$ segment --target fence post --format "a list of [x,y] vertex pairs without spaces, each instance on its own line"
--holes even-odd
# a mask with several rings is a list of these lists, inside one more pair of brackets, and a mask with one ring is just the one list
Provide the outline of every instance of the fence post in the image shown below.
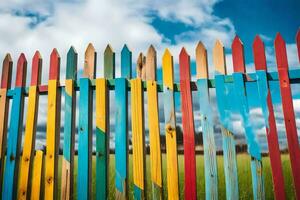
[[246,92],[246,88],[244,80],[244,74],[246,71],[244,59],[243,45],[238,36],[236,36],[233,41],[232,46],[232,55],[234,72],[233,75],[233,81],[236,97],[239,101],[238,107],[242,118],[242,122],[244,129],[249,153],[251,157],[251,165],[253,192],[254,199],[264,199],[265,197],[263,176],[261,155],[260,148],[258,142],[256,141],[256,137],[251,124],[250,119],[249,107]]
[[67,53],[66,75],[65,88],[65,103],[64,130],[63,153],[62,165],[61,186],[61,199],[64,200],[69,199],[73,199],[73,193],[74,171],[74,154],[75,132],[76,106],[76,101],[75,82],[77,78],[77,51],[72,46]]
[[92,96],[92,91],[90,85],[90,81],[95,78],[96,60],[96,53],[94,47],[90,42],[85,52],[85,56],[84,71],[83,76],[80,80],[80,85],[79,108],[79,114],[78,147],[78,161],[77,194],[79,200],[91,199],[92,184],[91,186],[92,179],[92,125],[92,110],[93,105]]
[[285,199],[284,180],[282,168],[280,151],[277,132],[276,124],[271,96],[271,95],[267,78],[267,69],[264,44],[258,35],[257,37],[256,35],[253,45],[254,62],[256,71],[257,83],[258,90],[260,99],[262,112],[265,120],[266,132],[269,150],[270,159],[273,179],[274,191],[276,199]]
[[277,64],[280,89],[284,118],[288,145],[290,156],[291,165],[294,183],[297,199],[300,199],[300,151],[297,133],[296,120],[294,111],[293,102],[288,71],[288,63],[285,42],[280,34],[277,34],[275,41],[275,51]]
[[176,200],[179,199],[178,170],[177,146],[176,135],[176,129],[175,110],[174,101],[173,68],[173,58],[168,49],[166,49],[163,56],[162,61],[163,74],[164,92],[164,105],[165,127],[166,144],[167,162],[167,179],[168,199]]
[[31,196],[31,200],[37,200],[42,199],[43,194],[42,181],[43,177],[44,161],[44,155],[43,151],[38,150],[36,152],[33,164],[32,175],[33,173],[32,179]]
[[213,49],[213,61],[215,69],[215,77],[216,89],[217,105],[220,117],[223,145],[224,165],[226,188],[226,200],[235,199],[239,199],[238,180],[237,165],[236,156],[235,143],[233,134],[231,131],[232,129],[230,125],[229,118],[230,109],[229,104],[227,100],[228,96],[226,92],[228,89],[225,83],[224,77],[227,73],[225,59],[224,47],[222,43],[218,40],[217,40]]
[[58,153],[60,133],[60,91],[58,88],[59,84],[60,66],[60,58],[58,53],[56,49],[53,49],[50,58],[50,65],[48,87],[48,109],[47,118],[46,141],[46,147],[45,170],[45,199],[57,199],[58,171]]
[[193,110],[192,95],[190,81],[191,81],[190,74],[190,58],[184,47],[182,49],[179,56],[180,76],[181,107],[182,115],[183,136],[184,146],[184,173],[185,177],[184,186],[184,193],[185,199],[197,199],[196,178],[196,169],[195,146],[195,138],[194,121]]
[[23,151],[20,168],[19,186],[18,193],[18,199],[27,199],[30,195],[30,191],[31,183],[30,179],[31,177],[35,145],[36,133],[36,126],[38,114],[39,94],[38,87],[41,81],[42,59],[39,52],[37,51],[34,56],[32,62],[32,74],[30,88],[29,87],[28,108],[26,122]]
[[12,66],[12,60],[10,54],[6,54],[6,55],[3,61],[2,72],[1,82],[0,93],[0,192],[2,195],[2,188],[4,169],[4,165],[7,142],[7,126],[8,120],[9,104],[9,100],[7,97],[7,93],[11,86]]
[[200,108],[201,119],[201,123],[203,136],[204,156],[205,176],[205,195],[207,200],[214,199],[218,199],[218,175],[217,168],[216,147],[215,143],[213,121],[213,117],[210,100],[208,82],[209,76],[208,76],[207,53],[206,49],[203,44],[199,42],[196,48],[196,54],[197,76],[197,84]]
[[9,129],[8,136],[8,141],[7,146],[5,167],[3,184],[2,199],[5,200],[16,199],[17,195],[17,188],[19,167],[19,163],[20,151],[22,135],[23,122],[24,100],[24,88],[26,83],[27,61],[23,52],[18,59],[17,70],[16,81],[13,98],[13,101],[11,109],[11,116]]
[[161,153],[160,132],[159,121],[158,98],[157,92],[156,73],[157,63],[156,56],[156,52],[152,44],[148,49],[146,61],[146,68],[147,90],[148,112],[149,133],[150,151],[150,169],[151,173],[152,191],[152,198],[156,200],[163,199],[162,178],[162,166]]

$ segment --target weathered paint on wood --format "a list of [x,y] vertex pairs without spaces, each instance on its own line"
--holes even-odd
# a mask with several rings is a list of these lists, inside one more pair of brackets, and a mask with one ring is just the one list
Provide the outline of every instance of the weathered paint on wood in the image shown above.
[[32,62],[32,70],[31,85],[29,89],[28,106],[26,122],[25,133],[23,152],[20,167],[19,185],[18,192],[18,199],[27,199],[30,195],[30,188],[31,184],[30,179],[32,171],[32,162],[33,162],[36,134],[36,127],[38,112],[39,95],[38,92],[38,85],[40,85],[41,76],[42,60],[39,52],[37,51],[34,56]]
[[252,179],[253,193],[254,199],[265,199],[264,189],[264,185],[262,169],[262,165],[260,148],[258,143],[256,137],[253,127],[250,120],[250,114],[248,102],[246,94],[246,89],[244,79],[244,74],[246,71],[244,58],[243,45],[241,41],[237,35],[232,44],[232,53],[234,73],[233,74],[233,80],[235,91],[236,97],[239,101],[239,105],[238,105],[245,133],[248,148],[248,152],[251,157],[251,169]]
[[106,79],[102,78],[100,79],[96,79],[96,91],[95,89],[96,97],[96,199],[100,200],[108,198],[108,185],[109,155],[109,96],[107,84]]
[[58,187],[58,153],[60,133],[60,91],[58,88],[60,65],[60,58],[58,53],[56,49],[54,49],[51,54],[50,59],[50,69],[48,85],[48,108],[47,117],[46,140],[46,147],[45,170],[45,177],[44,184],[45,188],[44,199],[54,199],[58,198],[57,185]]
[[277,199],[286,199],[284,185],[284,180],[281,161],[279,145],[276,124],[271,96],[271,95],[267,78],[267,69],[265,51],[264,45],[262,41],[259,36],[256,36],[253,45],[254,62],[257,76],[257,84],[261,106],[262,112],[265,120],[266,132],[268,144],[271,165],[273,181],[275,197]]
[[164,105],[165,127],[166,144],[167,162],[167,179],[168,199],[174,200],[179,199],[178,170],[177,144],[176,137],[176,126],[175,113],[174,96],[173,75],[174,77],[173,70],[173,59],[171,54],[168,49],[166,49],[163,56],[162,63],[163,72],[164,94]]
[[196,48],[196,54],[197,76],[199,78],[197,81],[197,86],[199,94],[199,99],[201,119],[201,123],[203,135],[204,156],[205,174],[205,196],[207,200],[212,199],[218,199],[218,178],[217,167],[216,148],[214,135],[213,118],[210,100],[208,82],[208,75],[207,54],[206,49],[203,44],[199,42]]
[[44,156],[43,151],[38,150],[37,152],[36,150],[36,155],[35,155],[33,164],[32,180],[31,195],[30,199],[33,200],[37,200],[42,199],[43,194],[42,196],[43,189],[42,187],[43,171],[44,166],[43,159]]
[[144,53],[140,53],[137,60],[136,69],[137,71],[136,76],[137,78],[141,78],[143,81],[146,80],[146,68],[145,70],[146,64],[146,57],[142,54]]
[[132,127],[132,137],[133,159],[133,173],[134,195],[134,199],[145,199],[145,174],[146,170],[145,159],[145,146],[144,123],[144,117],[143,94],[142,83],[141,79],[137,78],[131,80],[131,105]]
[[216,89],[217,105],[220,118],[221,127],[223,144],[224,167],[226,187],[226,200],[233,199],[239,199],[238,181],[237,166],[235,146],[234,136],[233,135],[228,116],[230,116],[229,103],[227,100],[228,96],[227,91],[228,89],[225,83],[225,79],[224,78],[227,73],[224,48],[223,44],[218,40],[217,40],[213,49],[213,62],[215,69],[215,77]]
[[157,68],[156,63],[156,52],[153,46],[151,45],[148,50],[147,54],[146,65],[147,90],[148,112],[149,133],[150,151],[150,168],[152,187],[152,199],[159,200],[163,198],[162,181],[162,163],[161,154],[160,137],[159,116],[158,103],[157,86],[155,73]]
[[115,160],[117,161],[116,168],[115,178],[116,190],[116,199],[128,199],[128,103],[127,84],[127,80],[124,78],[116,78],[115,81],[115,100],[116,106],[115,121],[116,126],[115,129]]
[[91,79],[93,79],[95,78],[96,66],[96,61],[97,55],[94,46],[90,43],[89,43],[87,48],[85,52],[84,69],[83,77]]
[[279,80],[281,97],[283,111],[286,131],[287,137],[288,146],[290,155],[291,165],[294,183],[297,199],[300,199],[300,151],[297,133],[296,120],[293,104],[290,82],[288,74],[288,65],[286,49],[286,45],[284,40],[280,34],[277,34],[275,41],[275,52],[278,71]]
[[197,199],[196,182],[196,170],[195,147],[195,132],[194,123],[193,108],[191,88],[190,81],[191,81],[190,74],[190,58],[184,47],[182,49],[179,56],[180,78],[181,103],[182,119],[183,132],[184,150],[184,175],[185,179],[184,184],[184,195],[185,199]]
[[114,79],[115,77],[115,53],[113,51],[112,47],[109,45],[108,44],[104,52],[104,77],[108,79]]
[[132,53],[129,49],[126,44],[125,44],[123,48],[122,47],[121,56],[121,77],[129,79],[131,78],[132,68]]
[[62,165],[61,186],[61,199],[64,200],[69,199],[73,199],[73,195],[74,171],[74,150],[75,136],[76,102],[76,95],[74,87],[75,80],[77,79],[77,53],[73,46],[68,50],[67,59],[66,73],[65,90],[65,107],[64,126],[64,130],[63,153]]
[[13,100],[11,110],[12,115],[10,115],[11,119],[10,120],[10,124],[8,134],[6,157],[7,158],[5,164],[3,185],[2,198],[4,200],[16,199],[17,195],[17,188],[19,167],[20,149],[21,145],[23,122],[24,100],[23,88],[25,87],[26,79],[27,61],[23,52],[18,59],[17,70],[16,82],[14,92]]
[[6,55],[3,61],[2,70],[1,84],[0,91],[0,192],[2,195],[2,188],[4,169],[4,165],[6,149],[7,135],[8,111],[9,113],[9,100],[7,97],[7,92],[11,85],[12,65],[12,60],[10,54],[6,54]]

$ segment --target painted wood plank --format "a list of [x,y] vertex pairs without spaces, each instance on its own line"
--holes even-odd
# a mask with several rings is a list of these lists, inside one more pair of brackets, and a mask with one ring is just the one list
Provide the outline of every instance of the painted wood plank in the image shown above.
[[41,76],[42,60],[39,52],[37,51],[34,56],[32,62],[32,70],[31,85],[29,89],[28,105],[26,122],[25,131],[23,150],[23,152],[20,167],[19,183],[18,192],[18,199],[27,199],[30,195],[30,190],[31,184],[30,179],[32,172],[32,165],[34,154],[36,130],[36,126],[38,113],[38,104],[39,100],[38,85],[40,85]]
[[53,49],[50,58],[50,68],[48,86],[48,108],[47,117],[46,140],[46,146],[45,169],[45,176],[44,185],[45,189],[44,196],[45,199],[54,199],[58,198],[58,193],[57,189],[58,185],[58,153],[60,133],[60,91],[58,88],[59,80],[60,62],[60,58],[58,53],[56,49]]
[[115,181],[116,187],[116,199],[128,199],[128,107],[127,80],[124,78],[116,78],[115,81],[115,106],[116,104],[115,121],[116,126],[115,129],[115,160],[119,162],[116,165]]
[[104,52],[104,77],[108,79],[114,79],[115,77],[115,54],[111,46],[108,44]]
[[271,95],[267,78],[267,69],[265,51],[264,45],[262,41],[259,36],[256,36],[253,45],[254,62],[257,75],[257,84],[261,106],[262,112],[265,120],[266,132],[268,144],[271,166],[274,189],[275,199],[286,199],[284,185],[284,180],[281,161],[279,144],[275,118]]
[[96,96],[96,199],[100,200],[108,198],[108,185],[109,155],[109,95],[109,91],[107,85],[106,79],[102,78],[100,79],[96,79],[96,92],[95,90]]
[[133,160],[133,173],[134,195],[134,199],[145,199],[145,185],[146,187],[145,180],[145,174],[146,170],[145,159],[145,146],[144,123],[144,119],[143,92],[142,83],[141,79],[137,78],[131,80],[131,99],[132,133],[132,138]]
[[7,130],[8,118],[9,104],[9,100],[7,97],[7,92],[11,85],[12,67],[12,60],[10,54],[6,54],[6,55],[3,61],[2,70],[1,84],[0,91],[0,192],[2,195],[2,188],[4,169],[4,165],[7,141]]
[[136,76],[137,78],[141,78],[142,80],[146,80],[146,71],[145,67],[146,61],[146,57],[142,54],[144,53],[140,53],[137,60],[136,68],[137,72]]
[[193,107],[190,81],[190,58],[184,47],[182,49],[179,56],[180,76],[181,105],[182,117],[183,134],[184,148],[184,175],[185,179],[184,184],[184,193],[185,199],[197,199],[196,180],[196,170],[195,147],[195,131],[194,124]]
[[228,91],[227,85],[225,83],[225,76],[227,73],[224,48],[223,44],[218,40],[217,40],[213,49],[213,62],[215,69],[215,79],[216,89],[217,105],[220,118],[222,137],[223,142],[222,143],[223,147],[224,165],[225,178],[226,188],[226,200],[233,199],[239,199],[238,181],[237,164],[236,158],[235,143],[234,136],[232,132],[232,128],[230,125],[229,121],[230,112],[228,98],[226,91]]
[[262,168],[261,153],[259,145],[254,131],[250,119],[250,112],[247,98],[246,93],[246,88],[244,80],[244,74],[246,71],[244,58],[243,45],[241,41],[238,36],[235,36],[232,45],[232,55],[234,72],[233,75],[233,81],[235,90],[235,94],[237,99],[239,103],[238,105],[240,113],[242,120],[242,124],[244,128],[248,149],[247,150],[251,157],[251,171],[252,177],[253,195],[254,199],[265,199],[264,186],[264,181]]
[[83,78],[80,78],[80,83],[79,110],[79,114],[78,147],[78,165],[77,188],[77,197],[79,200],[83,200],[92,198],[92,150],[92,113],[93,107],[91,83],[91,79],[95,77],[96,62],[96,53],[94,47],[90,42],[85,52],[85,60],[84,71],[87,72],[83,74]]
[[284,40],[280,34],[277,34],[275,41],[275,52],[278,71],[281,98],[284,117],[288,146],[290,155],[291,165],[294,183],[297,199],[300,199],[300,152],[298,138],[297,134],[296,119],[294,111],[293,102],[288,71],[288,63],[286,49],[286,45]]
[[300,63],[300,29],[298,29],[296,36],[296,41],[298,53],[298,58]]
[[43,194],[42,196],[43,191],[42,186],[43,171],[44,165],[44,156],[43,151],[38,150],[37,152],[36,150],[36,154],[34,158],[33,167],[32,184],[31,191],[31,195],[30,199],[33,200],[37,200],[42,199]]
[[76,94],[74,86],[75,82],[77,78],[77,59],[78,55],[74,47],[71,47],[67,54],[66,78],[65,85],[65,102],[64,129],[63,152],[62,166],[61,185],[61,199],[64,200],[69,199],[73,199],[73,195],[74,171],[74,156],[75,130],[76,108]]
[[173,59],[171,54],[168,49],[166,49],[163,56],[162,61],[163,74],[164,92],[164,105],[165,127],[166,144],[167,162],[167,179],[168,199],[174,200],[179,199],[178,170],[177,144],[176,137],[176,123],[175,116],[174,93],[174,87]]
[[156,74],[155,76],[157,66],[156,55],[156,51],[152,45],[151,45],[148,50],[147,54],[146,65],[147,91],[148,111],[149,135],[150,149],[150,168],[152,187],[152,199],[159,200],[163,198],[162,181],[162,166],[161,153],[160,132],[159,119],[158,100],[157,89]]
[[201,123],[203,135],[204,156],[205,174],[205,195],[206,199],[218,199],[218,176],[217,167],[216,148],[214,134],[214,128],[212,111],[211,107],[209,90],[208,83],[208,73],[207,54],[206,49],[203,44],[199,42],[196,48],[196,55],[197,77],[198,77],[197,84],[199,95],[200,112],[201,116]]
[[5,164],[3,185],[2,198],[4,200],[16,199],[17,195],[18,174],[19,170],[19,164],[21,141],[22,137],[23,119],[24,103],[24,99],[23,88],[25,87],[26,79],[27,61],[23,52],[19,57],[17,67],[17,73],[13,99],[11,110],[11,113],[15,114],[11,115],[10,124],[8,134],[6,157],[7,158]]
[[132,53],[129,49],[127,45],[125,44],[123,48],[122,47],[121,56],[121,77],[123,77],[129,79],[131,78],[132,64]]

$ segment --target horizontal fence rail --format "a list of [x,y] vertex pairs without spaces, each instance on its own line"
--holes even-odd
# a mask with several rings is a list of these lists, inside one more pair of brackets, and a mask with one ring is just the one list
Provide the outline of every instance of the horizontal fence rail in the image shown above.
[[[170,50],[166,49],[162,57],[162,82],[156,80],[157,57],[155,48],[151,45],[146,54],[140,53],[136,62],[136,77],[132,78],[132,53],[126,44],[121,51],[121,77],[115,78],[116,65],[114,52],[110,44],[104,49],[103,78],[96,78],[97,54],[93,45],[89,44],[85,52],[83,74],[77,77],[78,54],[73,46],[67,53],[66,76],[65,81],[60,81],[61,57],[55,48],[50,55],[49,79],[47,85],[41,85],[42,57],[38,51],[33,55],[30,86],[26,86],[27,60],[22,52],[17,63],[15,86],[11,88],[13,61],[8,53],[3,61],[0,94],[0,183],[1,199],[75,199],[105,199],[111,198],[158,199],[197,199],[199,193],[197,184],[196,143],[196,126],[194,117],[200,112],[200,118],[203,142],[204,164],[205,195],[205,199],[219,199],[219,172],[214,127],[216,122],[213,111],[217,110],[218,122],[221,128],[222,145],[226,191],[226,199],[239,199],[240,193],[236,146],[236,135],[231,116],[237,112],[240,118],[250,160],[253,199],[265,199],[265,174],[263,173],[262,154],[254,128],[255,122],[251,121],[251,99],[257,101],[262,113],[268,146],[275,199],[289,199],[285,192],[286,187],[278,139],[278,134],[271,89],[272,82],[278,82],[290,161],[295,197],[300,200],[300,152],[291,84],[300,84],[300,69],[289,69],[287,57],[286,45],[281,35],[277,34],[274,42],[277,71],[268,72],[264,44],[260,37],[256,36],[253,45],[253,51],[255,72],[247,73],[246,69],[243,43],[237,35],[231,45],[233,66],[233,73],[228,75],[225,57],[225,50],[221,41],[217,40],[212,51],[212,57],[214,73],[213,78],[209,78],[209,72],[207,51],[203,43],[199,42],[195,48],[196,81],[191,81],[191,57],[184,47],[179,54],[179,84],[174,81],[174,61]],[[36,149],[36,133],[39,111],[40,95],[48,96],[45,152]],[[183,191],[180,190],[180,180],[177,137],[178,133],[176,122],[176,93],[180,93],[183,132],[184,174]],[[114,121],[115,129],[115,162],[114,197],[109,197],[110,189],[109,146],[111,121]],[[164,116],[164,129],[160,131],[159,102],[162,101]],[[146,169],[146,140],[148,136],[150,152],[150,167]],[[61,169],[59,164],[60,133],[64,135]],[[248,86],[249,82],[256,87],[258,97],[253,97]],[[193,91],[198,94],[199,111],[194,108]],[[163,161],[161,135],[165,136],[165,145],[166,159]],[[211,88],[214,88],[216,98],[216,110],[211,102]],[[300,63],[300,31],[297,32],[296,41]],[[114,104],[110,105],[110,90],[115,91]],[[92,170],[93,155],[95,155],[95,177]],[[61,124],[60,115],[64,109],[64,124]],[[132,168],[133,182],[129,181],[130,166]],[[132,153],[132,167],[129,162],[129,149]],[[147,182],[147,171],[150,171],[150,186]],[[115,112],[110,116],[110,106],[114,106]],[[26,122],[24,136],[22,132],[24,118]],[[91,191],[95,182],[95,198]],[[27,109],[27,115],[23,117],[25,105]],[[76,141],[78,148],[75,160],[75,151]],[[152,194],[146,194],[149,186]],[[167,170],[162,170],[165,161]],[[158,93],[162,93],[162,99],[158,98]],[[76,173],[77,189],[74,185]],[[65,100],[62,106],[61,94]],[[236,111],[231,107],[236,103]],[[76,118],[76,108],[78,108],[78,118]],[[95,140],[95,148],[93,148],[93,136]],[[149,136],[145,135],[148,126]],[[162,176],[166,172],[166,181]],[[64,132],[59,130],[64,126]]]

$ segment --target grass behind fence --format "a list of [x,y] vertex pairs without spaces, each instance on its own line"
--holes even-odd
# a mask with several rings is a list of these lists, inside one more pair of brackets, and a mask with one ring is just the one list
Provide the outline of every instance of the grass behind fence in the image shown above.
[[[240,199],[253,199],[252,193],[251,176],[250,161],[250,157],[246,154],[237,154],[237,161],[238,169],[239,187]],[[282,155],[282,160],[284,173],[286,194],[287,194],[288,199],[295,199],[294,189],[292,177],[291,172],[289,156],[286,154]],[[205,191],[204,168],[204,160],[203,155],[196,155],[197,169],[197,193],[198,199],[205,199]],[[271,172],[270,163],[269,157],[263,157],[263,169],[265,184],[266,199],[274,199],[273,192],[273,188]],[[219,187],[219,199],[226,199],[226,193],[224,172],[223,165],[223,156],[217,156],[218,167]],[[109,180],[109,199],[114,199],[115,193],[114,174],[115,166],[115,162],[114,155],[110,155]],[[179,166],[179,170],[180,198],[183,199],[184,195],[184,159],[183,155],[179,155],[178,158]],[[129,199],[133,199],[132,166],[132,154],[129,157],[129,181],[130,185],[129,192]],[[147,191],[148,199],[151,199],[151,195],[150,166],[150,159],[147,155]],[[167,198],[166,187],[166,155],[164,154],[162,155],[163,165],[163,181],[164,195],[165,199]],[[93,168],[92,177],[93,181],[92,186],[93,186],[92,190],[93,198],[95,197],[95,158],[93,155]],[[75,200],[77,195],[77,157],[75,157]],[[60,177],[62,172],[59,170],[59,191],[60,193],[60,186],[61,182]],[[59,162],[59,169],[61,168],[61,156]]]

